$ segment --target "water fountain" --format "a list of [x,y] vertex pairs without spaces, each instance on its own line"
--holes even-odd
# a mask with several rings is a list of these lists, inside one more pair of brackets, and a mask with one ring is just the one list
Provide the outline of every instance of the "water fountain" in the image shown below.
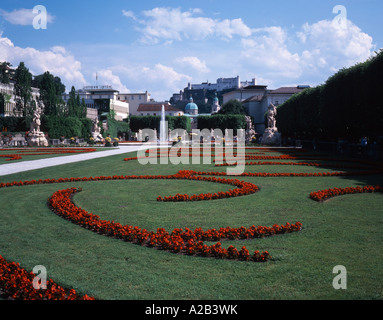
[[167,131],[165,117],[165,109],[163,104],[162,106],[161,114],[160,127],[160,143],[164,143],[167,142]]

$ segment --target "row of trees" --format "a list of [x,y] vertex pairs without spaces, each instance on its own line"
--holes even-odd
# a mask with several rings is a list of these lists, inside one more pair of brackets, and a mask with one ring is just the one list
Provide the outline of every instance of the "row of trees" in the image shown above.
[[[2,62],[0,65],[0,83],[8,84],[12,81],[14,85],[13,94],[15,102],[15,114],[25,116],[31,116],[38,106],[42,108],[46,116],[65,116],[82,118],[86,118],[86,106],[83,98],[81,102],[78,95],[76,95],[75,89],[72,85],[68,101],[66,105],[62,98],[62,94],[65,93],[65,86],[59,77],[53,75],[48,71],[42,74],[33,77],[29,69],[25,66],[24,62],[20,62],[16,69],[11,69],[12,65],[8,62]],[[5,106],[11,97],[6,94],[0,94],[0,114],[5,114]],[[39,89],[39,99],[33,99],[33,87]]]
[[342,69],[332,76],[322,85],[307,89],[300,93],[291,97],[288,101],[278,107],[277,118],[277,126],[280,132],[285,136],[304,139],[320,139],[329,141],[340,139],[345,139],[356,142],[362,137],[368,137],[371,141],[383,135],[383,101],[381,97],[381,91],[383,87],[383,49],[380,52],[366,61],[347,68]]

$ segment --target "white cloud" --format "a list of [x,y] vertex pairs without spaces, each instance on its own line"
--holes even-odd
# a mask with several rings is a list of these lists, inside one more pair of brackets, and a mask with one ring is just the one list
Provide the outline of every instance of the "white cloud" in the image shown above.
[[205,61],[202,61],[196,57],[192,56],[189,56],[187,57],[178,58],[174,61],[179,65],[189,67],[201,73],[206,73],[210,71],[207,67]]
[[[145,19],[138,22],[143,26],[139,29],[143,34],[142,41],[146,43],[157,43],[161,40],[175,40],[180,41],[184,39],[197,40],[204,40],[209,37],[216,36],[225,39],[232,39],[234,35],[243,36],[249,36],[251,33],[251,29],[245,25],[242,19],[235,19],[231,20],[227,19],[223,20],[214,19],[196,15],[202,15],[201,9],[193,9],[183,12],[178,8],[155,8],[143,12]],[[124,15],[128,17],[136,19],[134,13],[125,11]]]
[[345,25],[340,24],[335,19],[331,21],[325,19],[311,25],[307,23],[302,26],[302,31],[298,32],[297,36],[306,48],[302,55],[302,63],[311,65],[315,64],[319,68],[328,68],[332,70],[337,70],[343,67],[348,67],[357,63],[365,60],[371,56],[374,46],[372,37],[365,33],[357,26],[349,20],[344,20]]
[[[32,25],[33,21],[37,14],[33,12],[33,9],[29,9],[21,8],[23,9],[19,9],[8,12],[4,10],[0,9],[0,16],[10,23],[16,25],[22,25],[26,26],[28,25]],[[54,17],[48,13],[47,14],[47,22],[51,23],[52,22],[53,22]]]
[[12,41],[8,38],[0,36],[0,61],[9,61],[15,68],[22,60],[33,75],[41,74],[47,71],[61,78],[62,82],[66,84],[67,87],[73,85],[77,87],[85,85],[86,81],[81,71],[81,63],[63,47],[57,46],[45,51],[41,51],[30,47],[23,48],[14,45]]
[[265,76],[270,77],[280,76],[285,77],[295,78],[299,77],[302,71],[300,67],[300,58],[298,54],[290,52],[286,43],[287,37],[287,32],[280,27],[267,27],[253,30],[254,34],[251,38],[243,39],[241,41],[243,49],[241,56],[244,60],[245,63],[264,72]]
[[120,75],[120,76],[129,86],[134,91],[148,91],[155,100],[160,101],[168,100],[172,94],[172,93],[177,92],[182,88],[186,86],[187,82],[191,81],[191,77],[185,74],[178,72],[173,68],[160,63],[153,65],[129,65],[121,66],[121,65],[109,68]]
[[180,83],[185,83],[185,81],[190,81],[191,77],[177,72],[171,67],[166,66],[162,64],[158,63],[153,68],[147,67],[143,67],[141,70],[141,76],[145,79],[147,79],[152,82],[161,82],[169,88],[177,89]]
[[103,69],[93,74],[93,78],[97,76],[98,81],[100,81],[105,85],[110,85],[115,89],[123,93],[129,93],[130,91],[126,86],[121,83],[120,77],[114,74],[113,74],[112,70],[107,69]]
[[[349,67],[370,57],[374,48],[372,37],[365,33],[350,20],[346,20],[343,25],[336,21],[323,20],[312,24],[305,23],[299,32],[292,34],[278,26],[253,29],[253,36],[241,39],[242,49],[241,56],[245,65],[257,68],[257,72],[268,78],[281,78],[289,79],[312,78],[325,80],[329,76],[343,67]],[[290,50],[293,42],[295,51]]]

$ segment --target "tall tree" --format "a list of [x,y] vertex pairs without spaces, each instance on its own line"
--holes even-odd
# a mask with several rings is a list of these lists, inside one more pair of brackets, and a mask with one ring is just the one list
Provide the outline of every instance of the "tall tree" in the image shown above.
[[23,116],[32,115],[33,111],[34,105],[32,97],[32,90],[31,86],[32,82],[32,75],[29,71],[29,69],[25,66],[24,62],[21,62],[15,72],[15,77],[14,92],[16,107],[16,111],[22,113]]
[[76,91],[74,85],[73,87],[72,85],[71,90],[69,93],[69,98],[67,102],[68,116],[73,117],[77,117],[77,110],[78,108],[76,96]]
[[43,74],[39,75],[34,78],[32,85],[40,89],[40,98],[44,105],[44,113],[47,115],[62,115],[62,110],[61,105],[63,104],[62,95],[65,91],[65,85],[62,84],[60,78],[54,76],[47,71]]
[[225,103],[219,111],[218,114],[242,114],[242,115],[246,114],[246,112],[241,102],[237,100],[233,99]]
[[87,109],[86,107],[85,100],[79,98],[81,97],[77,94],[74,86],[73,85],[69,94],[69,98],[67,102],[67,110],[68,116],[72,117],[81,118],[86,118]]

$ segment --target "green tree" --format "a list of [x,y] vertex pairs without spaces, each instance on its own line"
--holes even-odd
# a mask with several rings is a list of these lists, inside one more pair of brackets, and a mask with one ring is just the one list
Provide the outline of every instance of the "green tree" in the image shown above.
[[69,117],[75,117],[80,119],[86,117],[86,109],[85,100],[81,101],[79,95],[76,95],[76,91],[74,86],[73,85],[69,94],[69,98],[67,104],[67,112]]
[[14,96],[15,96],[16,111],[21,113],[25,116],[31,115],[35,106],[34,102],[32,98],[32,90],[31,86],[32,82],[32,75],[29,71],[29,69],[25,66],[24,62],[21,62],[15,72]]
[[82,97],[80,108],[80,118],[86,118],[87,114],[87,108],[85,103],[85,99],[83,98]]
[[43,74],[35,77],[32,83],[33,86],[40,89],[40,98],[44,105],[44,113],[47,115],[62,115],[62,103],[63,105],[62,95],[65,91],[65,85],[62,84],[60,78],[54,76],[47,71]]
[[246,112],[241,102],[237,100],[233,99],[225,103],[219,111],[218,114],[240,114],[245,115],[246,113]]
[[11,64],[8,62],[5,61],[0,63],[0,82],[5,84],[9,84],[10,80],[10,70]]

